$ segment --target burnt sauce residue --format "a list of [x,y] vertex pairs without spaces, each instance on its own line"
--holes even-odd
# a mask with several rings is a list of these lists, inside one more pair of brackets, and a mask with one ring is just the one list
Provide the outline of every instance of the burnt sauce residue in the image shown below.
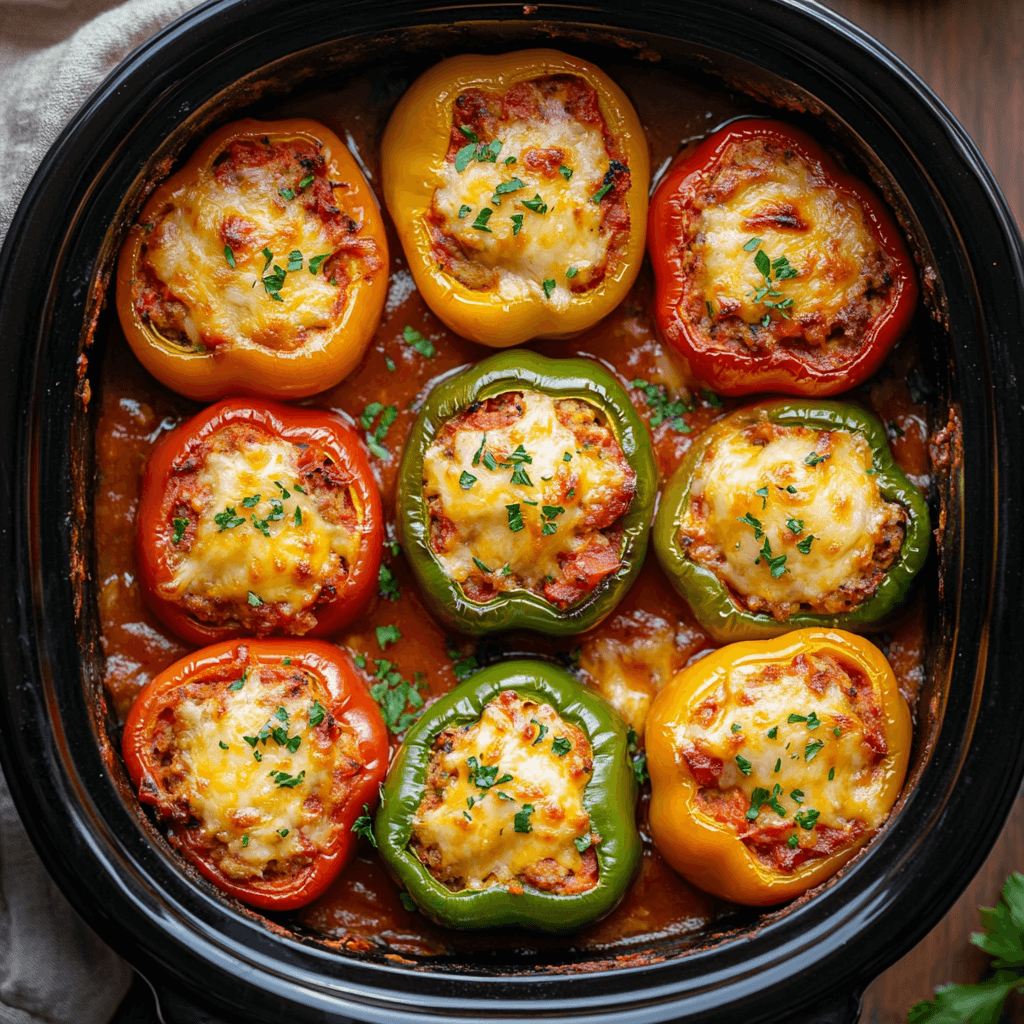
[[[144,683],[188,651],[144,606],[136,578],[134,541],[141,474],[151,448],[166,432],[201,408],[161,386],[140,367],[115,323],[102,366],[94,519],[106,687],[121,721]],[[685,883],[660,857],[646,833],[646,793],[636,810],[644,844],[642,870],[630,891],[613,914],[569,939],[527,934],[463,934],[440,929],[404,908],[380,861],[368,845],[325,895],[295,915],[300,924],[351,950],[387,949],[392,956],[479,953],[481,949],[527,951],[556,959],[570,950],[634,954],[647,943],[693,936],[732,910]],[[391,258],[389,291],[384,318],[361,366],[337,387],[302,403],[342,411],[355,421],[371,402],[397,406],[398,416],[383,440],[391,458],[370,458],[383,496],[389,540],[396,539],[394,497],[398,463],[420,400],[436,377],[494,352],[453,335],[431,314],[415,288],[386,212]],[[523,634],[511,641],[517,653],[560,654],[590,684],[611,671],[618,687],[642,703],[692,658],[712,645],[649,553],[642,574],[610,618],[586,636],[560,641]],[[367,680],[384,657],[406,677],[423,670],[431,696],[441,696],[455,685],[458,658],[495,651],[495,643],[448,635],[425,611],[403,557],[385,553],[402,591],[397,602],[379,596],[362,622],[333,640],[367,659]],[[751,101],[710,90],[655,68],[606,67],[638,108],[652,151],[652,170],[657,177],[674,156],[727,119],[752,112]],[[530,345],[547,356],[580,356],[601,361],[627,386],[637,379],[666,386],[675,395],[686,388],[680,365],[658,340],[652,322],[653,277],[647,264],[626,300],[600,324],[574,341]],[[910,336],[895,349],[881,373],[851,398],[872,408],[888,427],[895,459],[926,492],[930,483],[928,410],[913,387],[917,365],[916,344]],[[322,121],[348,143],[379,196],[379,140],[396,95],[371,76],[360,76],[339,91],[299,97],[255,117],[311,116]],[[923,676],[925,609],[921,598],[895,626],[874,638],[891,660],[902,690],[914,709]],[[674,470],[702,429],[737,403],[696,392],[689,394],[696,408],[684,418],[691,432],[676,430],[670,417],[650,428],[661,481]],[[437,354],[427,359],[404,342],[403,328],[410,327],[432,341]],[[376,641],[375,626],[396,624],[402,637],[382,653]],[[639,413],[650,424],[652,412],[641,389],[630,392]]]

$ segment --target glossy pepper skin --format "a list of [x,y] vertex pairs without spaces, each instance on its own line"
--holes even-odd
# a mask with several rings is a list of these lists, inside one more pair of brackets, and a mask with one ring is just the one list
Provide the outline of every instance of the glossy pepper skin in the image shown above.
[[[592,64],[556,50],[540,49],[497,55],[462,55],[443,61],[416,80],[396,106],[383,137],[381,155],[385,203],[394,222],[418,290],[433,312],[458,335],[495,348],[517,345],[534,338],[567,338],[583,332],[620,304],[637,277],[644,254],[650,172],[648,146],[642,126],[628,98],[610,78]],[[475,88],[502,93],[517,84],[552,75],[571,75],[582,79],[596,91],[604,119],[629,166],[631,185],[626,197],[630,216],[630,238],[617,266],[598,287],[573,297],[568,308],[559,312],[534,294],[506,300],[488,291],[470,289],[437,266],[425,215],[439,186],[452,131],[452,104],[464,90]]]
[[[624,388],[596,362],[582,359],[550,359],[528,351],[519,350],[491,357],[435,386],[426,400],[408,438],[398,478],[397,503],[402,544],[429,610],[450,629],[471,635],[520,628],[560,636],[573,635],[592,628],[604,619],[624,596],[642,567],[657,488],[657,475],[649,437]],[[542,596],[524,590],[503,593],[487,603],[471,602],[438,561],[429,544],[429,517],[422,486],[424,456],[445,422],[470,404],[518,389],[534,390],[559,398],[580,398],[602,410],[636,476],[636,491],[623,518],[622,566],[576,603],[561,611]]]
[[[248,395],[292,399],[304,397],[334,386],[356,368],[380,321],[388,286],[388,250],[383,221],[374,196],[350,151],[336,135],[314,119],[299,118],[268,122],[244,120],[225,125],[210,136],[183,167],[153,192],[124,243],[117,270],[117,310],[126,338],[143,366],[166,386],[193,399],[210,401],[229,395]],[[146,225],[191,185],[212,174],[217,158],[235,142],[265,139],[306,141],[319,146],[326,159],[326,179],[348,184],[338,203],[359,227],[359,236],[373,239],[381,265],[378,270],[349,282],[344,309],[328,336],[279,350],[252,342],[194,352],[163,339],[137,311],[131,287],[147,237]],[[287,263],[287,254],[277,253],[277,262]],[[254,276],[264,258],[259,255]],[[298,273],[308,273],[305,265]]]
[[649,818],[651,834],[660,854],[682,875],[699,888],[718,897],[746,905],[767,906],[793,898],[828,879],[868,841],[870,834],[830,855],[806,861],[789,873],[773,870],[759,861],[739,838],[734,828],[703,813],[694,802],[700,786],[677,749],[676,730],[688,721],[728,666],[786,665],[799,655],[825,654],[861,673],[870,683],[881,705],[887,753],[879,769],[885,774],[880,798],[890,809],[899,795],[906,773],[912,741],[912,720],[891,667],[878,649],[867,639],[839,630],[805,629],[772,640],[735,643],[713,652],[677,674],[655,699],[646,723],[645,740],[652,791]]
[[[477,673],[428,708],[409,731],[388,773],[373,830],[379,851],[388,869],[428,918],[445,927],[464,929],[516,926],[556,932],[571,931],[606,915],[619,903],[640,866],[641,844],[634,820],[636,781],[627,753],[626,726],[610,706],[559,668],[539,661],[519,660],[494,665]],[[579,895],[556,895],[526,887],[520,895],[511,893],[503,886],[455,892],[434,878],[408,846],[416,811],[422,800],[432,744],[442,730],[475,724],[487,704],[508,689],[526,699],[549,704],[568,722],[579,727],[589,739],[593,756],[593,774],[582,797],[594,832],[602,838],[595,847],[600,873],[595,887]]]
[[153,449],[143,475],[137,519],[136,552],[140,586],[149,607],[167,627],[184,640],[199,645],[247,635],[242,627],[200,621],[178,603],[164,596],[160,588],[174,577],[167,560],[172,539],[167,526],[173,514],[171,484],[175,476],[175,466],[201,448],[210,437],[229,425],[250,423],[294,444],[304,444],[326,455],[345,474],[359,516],[360,554],[331,601],[317,607],[317,625],[305,635],[319,637],[328,636],[347,625],[365,611],[375,592],[383,548],[383,517],[380,494],[357,434],[342,418],[325,410],[295,408],[268,401],[232,399],[216,403],[170,432]]
[[[930,540],[930,518],[925,498],[893,460],[884,427],[873,414],[846,402],[782,400],[741,408],[711,426],[699,437],[664,489],[653,531],[653,543],[661,566],[679,594],[686,599],[701,626],[719,643],[772,638],[804,627],[832,627],[862,632],[883,627],[885,617],[901,605],[927,556]],[[751,612],[737,607],[721,580],[709,569],[686,558],[678,527],[689,497],[691,477],[709,445],[720,432],[738,424],[753,423],[763,412],[774,423],[820,430],[842,430],[862,434],[872,450],[875,476],[883,498],[901,504],[909,519],[898,559],[890,568],[874,593],[850,611],[831,616],[800,612],[781,623],[769,614]]]
[[224,892],[254,907],[281,912],[303,906],[322,893],[353,857],[359,842],[351,830],[355,820],[376,804],[379,788],[387,771],[389,748],[387,731],[378,708],[347,657],[330,643],[300,639],[227,641],[199,650],[168,667],[142,689],[132,706],[125,724],[122,747],[127,769],[141,801],[155,806],[159,813],[168,813],[167,798],[153,780],[159,774],[153,744],[154,735],[165,727],[164,718],[176,702],[176,693],[184,684],[237,680],[257,666],[278,667],[286,657],[294,668],[313,675],[327,692],[323,702],[333,731],[343,725],[355,739],[361,765],[344,803],[333,810],[340,825],[329,847],[317,852],[303,869],[291,877],[241,880],[224,875],[197,839],[198,830],[173,817],[168,827],[171,841],[198,870]]
[[[655,319],[662,336],[686,359],[691,374],[719,393],[733,397],[767,390],[800,396],[827,397],[854,388],[877,371],[891,348],[910,326],[917,304],[918,288],[914,266],[896,222],[879,198],[862,182],[845,172],[815,140],[795,127],[779,121],[761,118],[746,118],[729,123],[700,144],[692,155],[670,168],[652,198],[649,216],[649,249],[656,282]],[[685,218],[691,214],[694,197],[702,182],[719,170],[727,147],[760,137],[781,143],[818,168],[822,177],[839,191],[858,200],[881,247],[894,263],[892,294],[885,308],[865,326],[862,342],[853,358],[827,365],[807,352],[778,345],[766,352],[737,351],[719,344],[700,324],[694,323],[680,311],[687,271],[687,250],[679,244]]]

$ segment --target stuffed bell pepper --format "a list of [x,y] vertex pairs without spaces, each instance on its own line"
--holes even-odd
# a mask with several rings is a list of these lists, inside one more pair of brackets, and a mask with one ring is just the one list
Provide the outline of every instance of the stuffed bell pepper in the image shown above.
[[763,118],[746,118],[728,123],[668,172],[651,201],[649,241],[656,282],[655,316],[660,332],[685,358],[692,374],[715,391],[732,396],[765,391],[826,397],[852,388],[874,373],[912,321],[918,296],[915,268],[893,217],[867,186],[843,170],[812,138],[788,124]]
[[777,904],[825,881],[874,836],[887,820],[905,778],[912,738],[911,717],[892,670],[878,649],[866,639],[837,630],[803,629],[774,640],[736,643],[715,651],[683,670],[658,694],[646,724],[647,765],[651,777],[650,832],[660,854],[691,883],[723,899],[754,906]]
[[374,828],[377,844],[388,868],[425,915],[443,926],[462,929],[518,926],[549,931],[570,931],[608,914],[622,898],[639,867],[641,846],[635,820],[636,782],[627,754],[626,727],[613,710],[562,670],[537,661],[514,661],[486,668],[429,707],[410,730],[388,774]]
[[901,604],[927,555],[930,534],[928,509],[924,497],[892,459],[883,425],[872,415],[853,404],[784,400],[741,408],[704,430],[664,489],[654,530],[655,551],[669,579],[690,605],[701,626],[719,642],[773,637],[800,627],[829,626],[862,631],[876,626]]
[[598,624],[623,597],[642,566],[658,479],[648,436],[624,389],[598,363],[580,359],[553,360],[528,352],[498,354],[434,387],[409,436],[399,475],[397,503],[403,545],[428,607],[447,627],[469,635],[519,627],[561,636],[579,633]]
[[554,50],[531,50],[499,55],[465,55],[448,59],[421,76],[402,97],[389,122],[381,147],[384,197],[418,289],[434,313],[457,334],[492,347],[508,347],[537,337],[566,338],[590,327],[620,303],[635,279],[643,259],[649,176],[648,146],[641,124],[627,97],[602,71],[587,62]]

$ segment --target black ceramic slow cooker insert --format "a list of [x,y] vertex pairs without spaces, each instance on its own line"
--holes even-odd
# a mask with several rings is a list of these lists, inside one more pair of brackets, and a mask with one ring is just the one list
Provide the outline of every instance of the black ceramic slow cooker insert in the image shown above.
[[[549,1018],[595,1022],[854,1021],[863,987],[926,933],[965,888],[997,836],[1024,775],[1023,632],[1018,625],[1023,549],[1018,539],[1024,496],[1019,466],[1024,278],[1021,241],[995,184],[970,140],[924,85],[872,39],[822,7],[793,0],[693,0],[683,5],[652,0],[630,5],[601,0],[532,5],[311,0],[212,0],[149,41],[101,85],[52,149],[26,193],[0,258],[0,340],[7,369],[1,380],[0,476],[7,515],[0,517],[3,634],[0,759],[30,836],[62,889],[90,926],[160,987],[188,995],[217,1013],[250,1021],[521,1021]],[[269,925],[190,879],[134,802],[119,760],[103,737],[116,735],[102,711],[95,582],[90,574],[93,403],[88,393],[103,358],[103,295],[116,253],[152,175],[214,126],[303,87],[461,52],[500,52],[540,44],[620,63],[652,61],[808,120],[854,155],[899,215],[921,267],[935,407],[949,422],[949,465],[939,480],[938,557],[922,585],[936,588],[918,733],[906,792],[886,832],[815,897],[693,941],[656,944],[647,958],[583,970],[568,957],[532,965],[527,954],[395,963],[378,954],[345,952]]]

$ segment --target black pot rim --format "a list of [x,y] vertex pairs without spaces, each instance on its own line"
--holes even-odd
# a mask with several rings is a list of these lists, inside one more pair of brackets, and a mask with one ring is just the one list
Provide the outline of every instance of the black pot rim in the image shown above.
[[[1019,379],[1024,367],[1017,335],[1024,318],[1024,247],[999,189],[967,134],[917,76],[864,32],[817,4],[788,0],[693,0],[685,8],[655,0],[628,11],[613,0],[560,0],[534,14],[520,4],[451,4],[428,8],[415,2],[210,0],[151,39],[113,71],[56,141],[25,194],[0,255],[0,334],[12,368],[0,383],[5,445],[0,446],[0,475],[12,513],[0,525],[0,556],[10,582],[0,593],[3,623],[0,761],[31,839],[66,896],[88,923],[129,960],[250,1019],[320,1020],[333,1013],[384,1023],[398,1013],[427,1022],[453,1018],[535,1020],[540,998],[546,1016],[643,1024],[682,1016],[694,1021],[790,1020],[832,991],[846,996],[910,948],[954,902],[993,845],[1024,777],[1024,750],[1018,740],[1024,693],[1014,679],[1024,656],[1024,636],[1014,627],[1024,556],[1012,536],[1024,502],[1024,484],[1012,453],[1021,440]],[[94,726],[73,637],[73,590],[66,570],[74,555],[74,492],[66,455],[80,331],[105,220],[163,134],[244,72],[312,43],[432,21],[545,21],[670,35],[747,60],[810,89],[885,160],[925,227],[942,283],[963,286],[947,311],[963,425],[962,487],[972,506],[953,580],[956,617],[945,715],[929,761],[886,834],[816,898],[766,922],[753,933],[672,960],[582,976],[464,974],[355,959],[274,935],[255,919],[211,897],[150,843],[121,800],[96,743],[81,745]],[[330,7],[312,41],[307,20]],[[83,267],[70,260],[80,250],[95,254]]]

